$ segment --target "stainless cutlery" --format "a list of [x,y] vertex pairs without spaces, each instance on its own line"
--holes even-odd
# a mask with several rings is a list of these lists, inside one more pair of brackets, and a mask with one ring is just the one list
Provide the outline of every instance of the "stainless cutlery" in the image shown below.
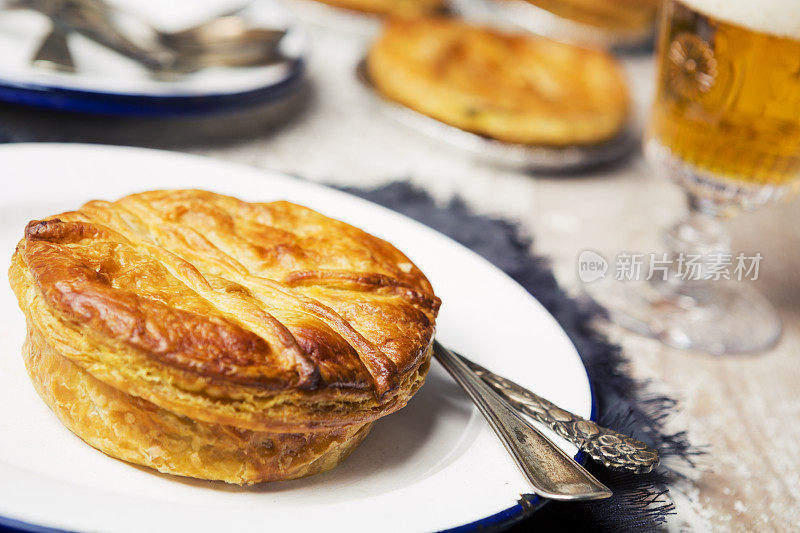
[[66,34],[55,27],[47,34],[32,58],[31,63],[35,66],[52,70],[64,72],[75,72],[75,67],[73,59],[66,41]]
[[180,57],[192,58],[202,66],[244,66],[269,64],[286,60],[280,49],[280,42],[288,32],[284,29],[279,29],[257,24],[258,15],[250,5],[225,14],[188,29],[173,33],[159,32],[158,39],[161,44],[179,53]]
[[651,471],[658,463],[658,453],[643,443],[566,411],[514,382],[496,374],[462,356],[452,353],[439,343],[434,342],[434,356],[468,394],[507,449],[532,486],[535,493],[548,498],[563,500],[587,500],[611,497],[611,492],[523,417],[521,413],[545,425],[610,469],[644,473]]
[[502,442],[530,483],[535,493],[546,498],[568,501],[601,499],[610,497],[613,493],[526,420],[498,394],[478,377],[462,360],[436,341],[434,347],[434,356],[468,394]]
[[279,46],[287,30],[256,25],[250,21],[258,20],[257,14],[248,6],[231,12],[189,29],[172,33],[160,31],[136,14],[113,7],[102,0],[0,0],[0,8],[34,10],[50,18],[54,26],[53,32],[47,36],[40,47],[49,49],[50,60],[44,65],[67,71],[74,70],[74,65],[58,64],[55,59],[69,57],[65,35],[71,32],[77,33],[143,65],[156,76],[165,77],[189,73],[212,66],[243,66],[264,65],[287,61]]
[[594,459],[610,469],[619,470],[627,470],[637,473],[648,473],[659,463],[658,452],[640,441],[599,425],[560,408],[552,403],[510,380],[491,372],[478,364],[459,356],[466,365],[516,409],[550,428],[560,436],[576,445]]

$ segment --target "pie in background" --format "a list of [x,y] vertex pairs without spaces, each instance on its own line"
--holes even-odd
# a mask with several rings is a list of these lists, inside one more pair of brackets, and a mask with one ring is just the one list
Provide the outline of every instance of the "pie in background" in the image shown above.
[[368,13],[381,15],[400,16],[409,16],[440,13],[444,12],[447,7],[447,0],[314,0],[316,1],[337,7]]
[[391,19],[370,50],[367,60],[367,70],[372,84],[387,98],[440,121],[467,131],[510,143],[563,146],[600,143],[616,136],[628,121],[630,99],[625,77],[618,62],[608,53],[557,42],[527,34],[512,34],[447,18]]
[[546,10],[560,17],[603,29],[629,31],[645,30],[654,26],[660,0],[522,0]]

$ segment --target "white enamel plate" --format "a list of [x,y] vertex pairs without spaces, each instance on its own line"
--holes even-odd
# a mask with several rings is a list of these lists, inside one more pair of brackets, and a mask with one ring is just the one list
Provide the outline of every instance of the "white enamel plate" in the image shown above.
[[112,6],[136,20],[140,19],[160,31],[173,32],[187,29],[224,14],[234,12],[248,6],[244,16],[253,26],[287,30],[278,47],[286,60],[275,63],[236,67],[209,67],[172,79],[156,79],[142,66],[74,32],[65,37],[78,72],[65,73],[32,65],[32,59],[53,26],[47,17],[30,10],[4,10],[0,19],[0,96],[1,101],[86,113],[146,116],[191,115],[235,109],[245,106],[282,100],[299,89],[304,78],[307,37],[305,31],[294,24],[291,15],[274,0],[194,0],[190,2],[165,2],[161,0],[108,0]]
[[[517,500],[531,489],[482,417],[446,373],[434,362],[425,385],[405,409],[380,421],[363,444],[342,465],[329,472],[304,479],[246,488],[163,475],[110,458],[68,432],[37,396],[25,372],[20,351],[25,335],[25,322],[7,282],[0,279],[0,524],[81,531],[129,532],[204,531],[431,531],[503,523],[523,514]],[[332,189],[277,174],[188,155],[139,149],[83,145],[25,144],[0,146],[0,267],[4,270],[28,220],[72,209],[91,199],[114,199],[133,192],[158,188],[203,188],[253,201],[288,200],[354,224],[397,245],[426,273],[443,302],[436,335],[443,343],[582,416],[591,416],[591,394],[585,370],[570,340],[544,308],[521,287],[481,257],[427,227],[384,208]],[[559,441],[570,454],[578,451]]]

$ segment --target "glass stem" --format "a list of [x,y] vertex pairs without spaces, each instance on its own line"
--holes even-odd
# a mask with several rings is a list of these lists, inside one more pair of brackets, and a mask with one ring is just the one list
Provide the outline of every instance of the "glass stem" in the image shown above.
[[730,238],[720,215],[718,211],[710,211],[697,201],[693,195],[688,195],[688,211],[684,218],[667,230],[664,237],[670,251],[677,260],[680,255],[701,255],[704,262],[712,261],[722,254],[730,254]]
[[724,211],[712,209],[698,201],[693,195],[688,194],[688,214],[665,232],[664,237],[671,260],[671,271],[667,279],[655,279],[654,284],[664,297],[671,299],[683,299],[688,297],[695,300],[694,305],[700,305],[709,298],[712,287],[708,280],[714,277],[714,272],[727,267],[731,259],[730,237],[724,224]]

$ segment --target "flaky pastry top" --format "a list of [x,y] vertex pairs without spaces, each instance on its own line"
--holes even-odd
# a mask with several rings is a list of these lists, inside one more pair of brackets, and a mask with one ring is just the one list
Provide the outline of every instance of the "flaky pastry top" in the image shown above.
[[427,279],[409,259],[390,244],[352,226],[290,202],[250,203],[198,189],[137,193],[113,202],[91,201],[78,210],[30,222],[16,252],[9,276],[27,316],[66,354],[94,376],[122,390],[188,416],[252,428],[281,427],[306,429],[373,419],[404,403],[421,365],[427,364],[439,303]]

